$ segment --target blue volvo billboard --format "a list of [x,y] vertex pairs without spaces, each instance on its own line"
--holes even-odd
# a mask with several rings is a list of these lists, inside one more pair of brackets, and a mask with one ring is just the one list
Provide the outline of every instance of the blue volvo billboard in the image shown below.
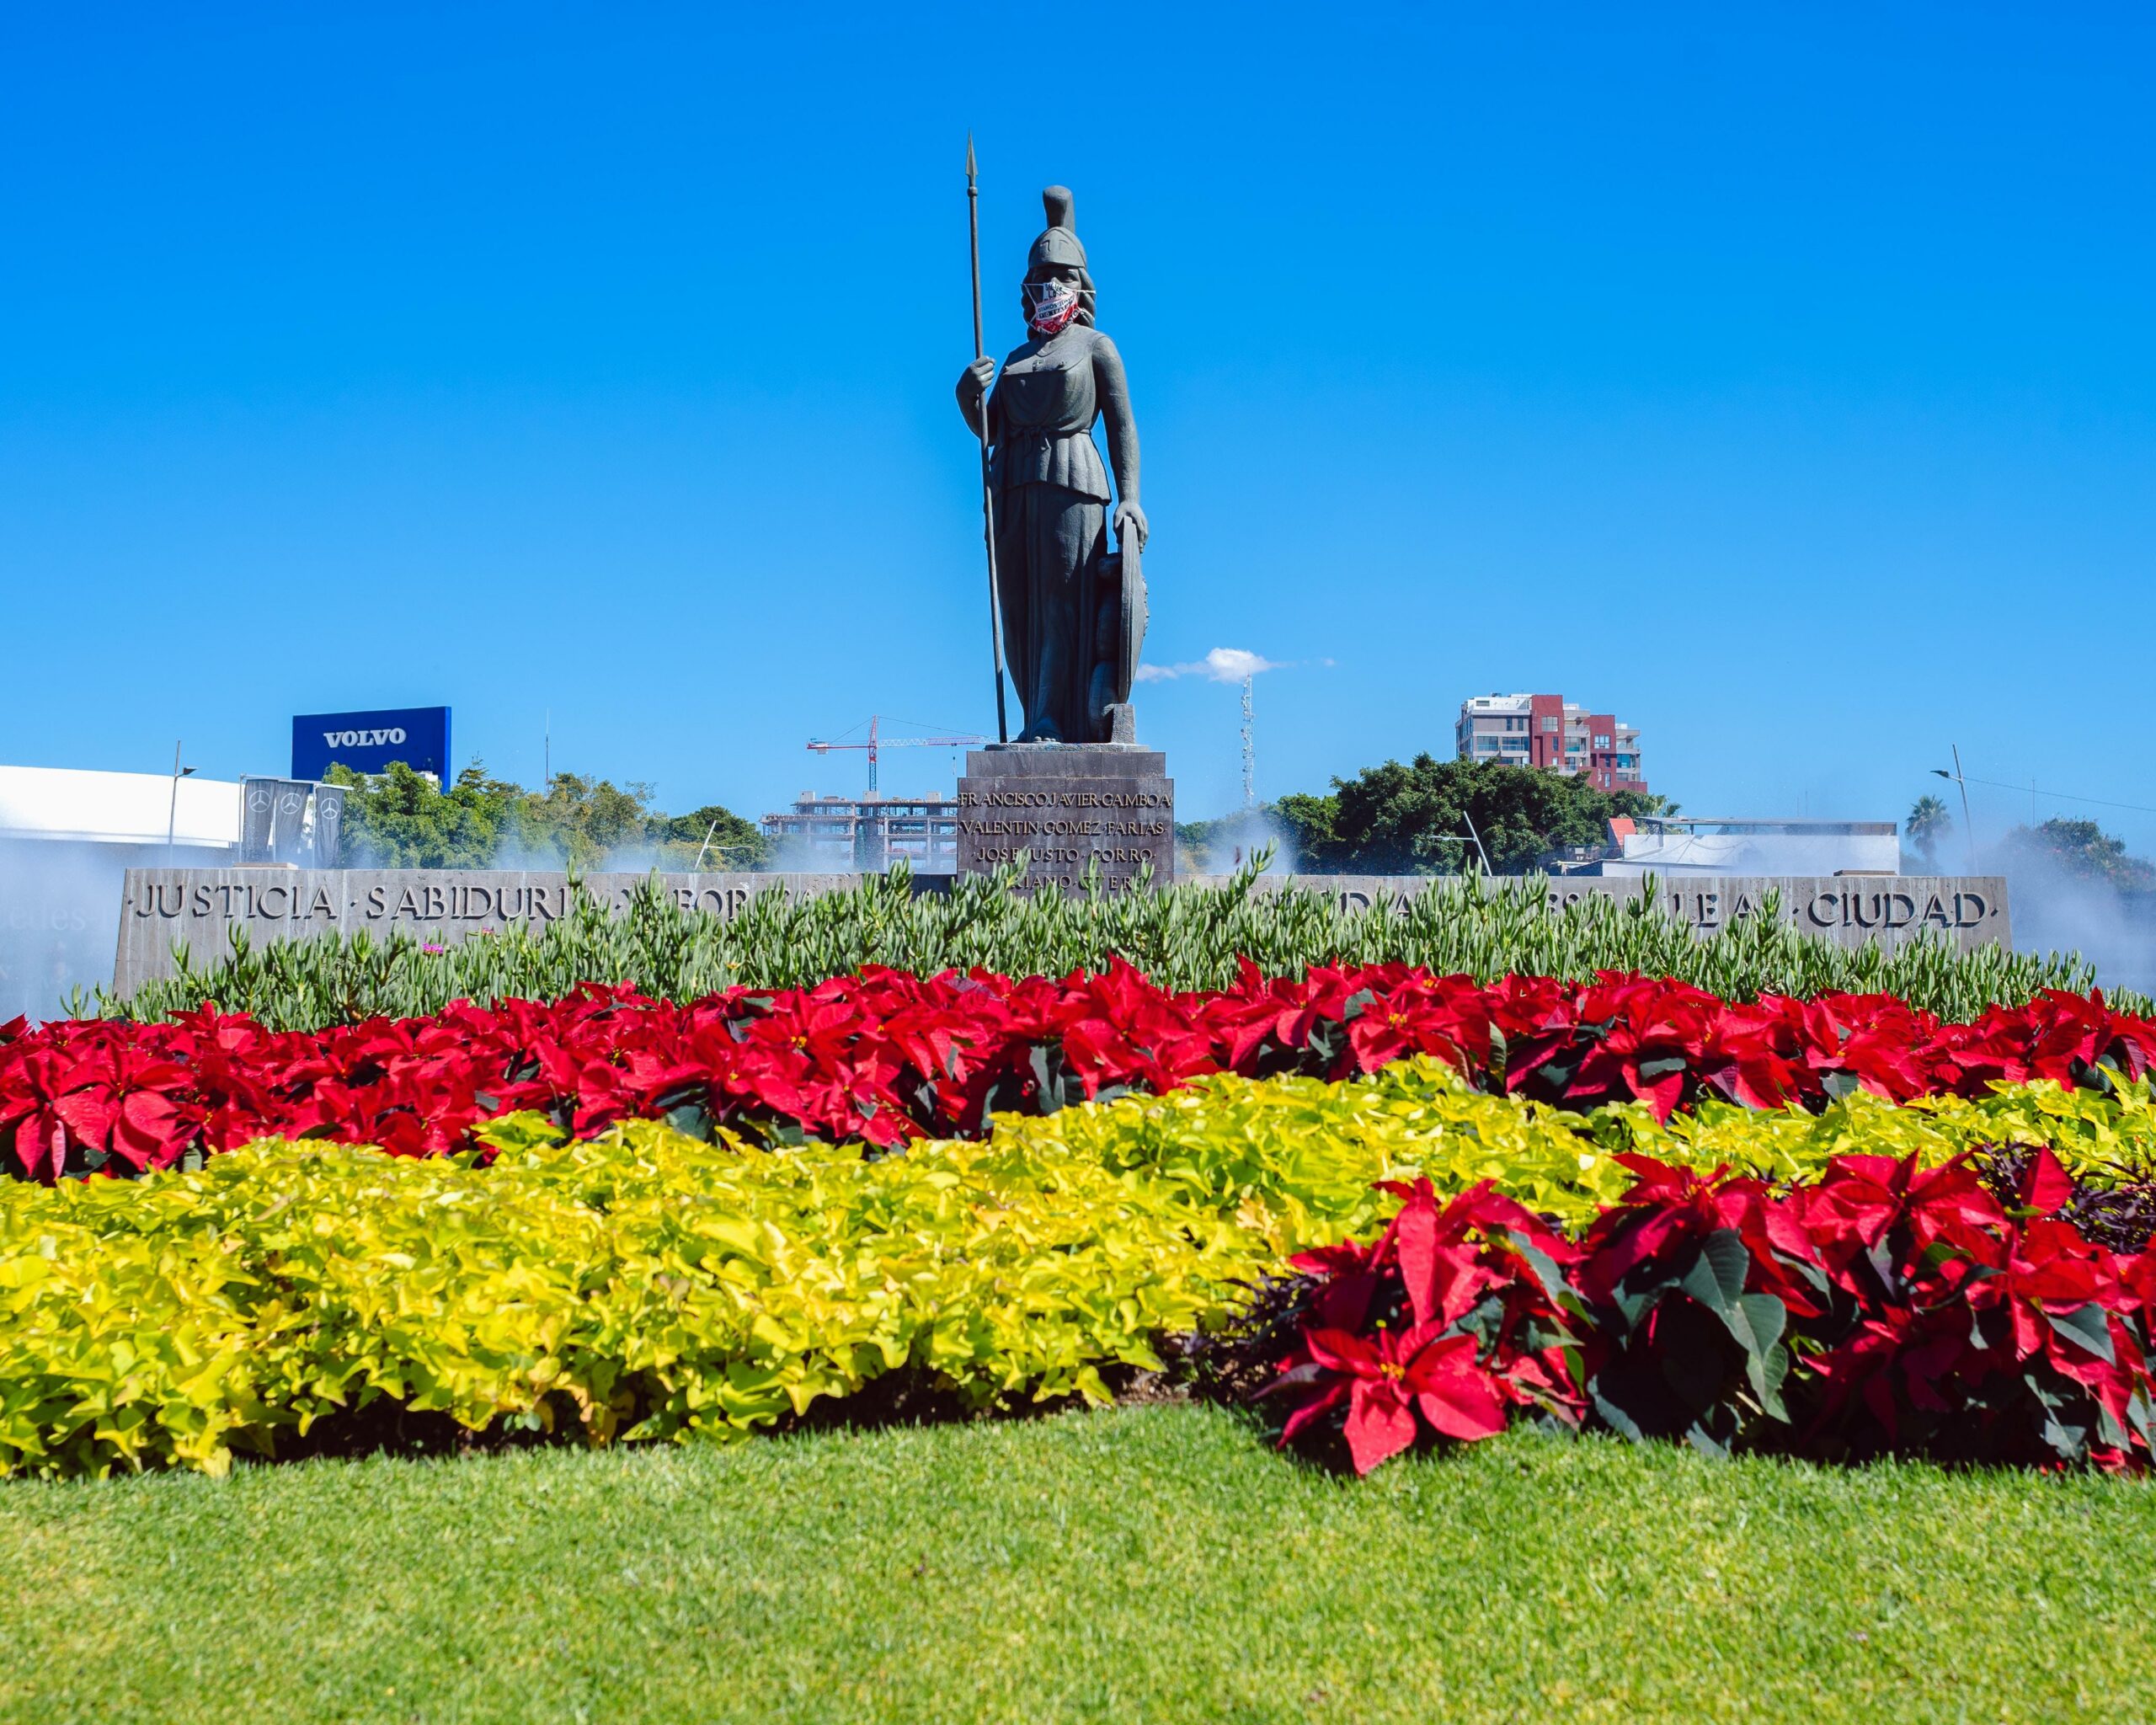
[[295,716],[292,721],[292,777],[319,781],[333,762],[366,774],[382,773],[392,761],[400,761],[416,771],[432,774],[445,785],[449,782],[451,709],[446,707]]

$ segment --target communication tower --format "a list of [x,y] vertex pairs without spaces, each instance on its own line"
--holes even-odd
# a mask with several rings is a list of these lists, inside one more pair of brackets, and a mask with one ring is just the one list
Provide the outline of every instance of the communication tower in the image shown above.
[[1253,705],[1253,676],[1246,674],[1241,683],[1241,732],[1244,809],[1247,811],[1256,809]]

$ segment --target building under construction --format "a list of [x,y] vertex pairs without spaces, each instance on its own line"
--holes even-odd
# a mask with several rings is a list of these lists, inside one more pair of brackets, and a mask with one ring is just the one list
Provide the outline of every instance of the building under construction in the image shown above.
[[804,792],[787,812],[766,814],[760,823],[765,836],[782,853],[783,867],[807,871],[882,872],[903,858],[915,873],[953,873],[956,867],[958,810],[954,797],[903,798],[820,796]]
[[886,737],[881,715],[871,715],[863,737],[808,740],[808,750],[826,756],[835,751],[864,751],[867,770],[867,795],[858,799],[803,793],[789,812],[765,814],[760,822],[765,836],[782,854],[784,868],[847,872],[883,872],[902,859],[916,873],[956,873],[958,806],[952,797],[886,798],[880,792],[878,772],[883,748],[968,748],[986,740],[970,734]]

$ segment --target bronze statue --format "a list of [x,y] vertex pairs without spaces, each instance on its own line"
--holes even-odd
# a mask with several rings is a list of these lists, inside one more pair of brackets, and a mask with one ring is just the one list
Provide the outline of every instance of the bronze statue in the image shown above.
[[[1095,287],[1072,223],[1072,194],[1055,186],[1043,194],[1049,226],[1032,246],[1021,296],[1028,337],[1007,355],[999,380],[993,360],[979,357],[960,375],[957,398],[969,426],[990,445],[989,477],[1005,655],[1025,714],[1019,743],[1134,743],[1129,697],[1146,617],[1140,554],[1149,529],[1139,502],[1139,447],[1123,366],[1114,344],[1094,325]],[[1105,469],[1091,432],[1096,419],[1105,420],[1109,460]],[[1108,547],[1110,472],[1114,476],[1114,553]]]

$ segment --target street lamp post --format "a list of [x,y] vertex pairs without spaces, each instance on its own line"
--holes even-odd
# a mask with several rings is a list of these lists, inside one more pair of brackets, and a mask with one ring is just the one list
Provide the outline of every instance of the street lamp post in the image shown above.
[[180,779],[192,774],[196,769],[192,766],[183,766],[181,763],[182,742],[176,741],[168,810],[168,860],[169,863],[176,845],[176,817],[177,788]]
[[1931,769],[1935,775],[1950,780],[1959,787],[1964,809],[1965,847],[1968,858],[1968,866],[1972,873],[1976,866],[1975,839],[1965,776],[1960,761],[1957,744],[1951,746],[1955,766],[1951,774],[1944,769]]

